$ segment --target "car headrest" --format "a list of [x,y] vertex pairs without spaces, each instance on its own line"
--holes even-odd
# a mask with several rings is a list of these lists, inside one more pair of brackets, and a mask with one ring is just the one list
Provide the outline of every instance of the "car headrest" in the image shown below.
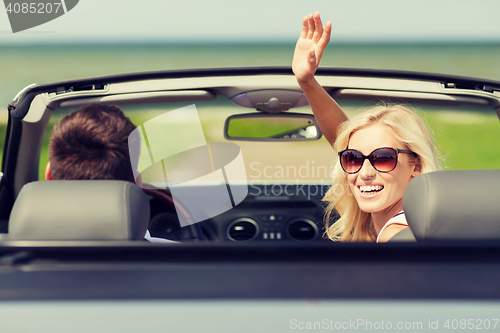
[[130,182],[111,180],[64,180],[62,181],[43,181],[28,183],[21,190],[15,202],[9,221],[9,230],[8,239],[23,240],[143,240],[148,226],[150,213],[148,199],[144,192],[136,185]]
[[403,198],[403,206],[409,226],[417,240],[489,240],[500,239],[500,203],[498,192],[500,185],[500,170],[470,170],[466,171],[442,171],[419,175],[409,182]]

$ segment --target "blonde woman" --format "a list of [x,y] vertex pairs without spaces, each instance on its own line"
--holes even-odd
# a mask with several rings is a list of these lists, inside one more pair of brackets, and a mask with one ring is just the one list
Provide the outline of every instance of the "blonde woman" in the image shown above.
[[[341,108],[319,84],[315,79],[314,75],[324,50],[329,41],[331,32],[331,22],[327,22],[324,28],[318,13],[304,18],[302,32],[296,46],[292,67],[298,82],[305,94],[322,131],[339,156],[333,171],[334,186],[329,190],[324,199],[329,203],[326,215],[326,233],[330,239],[344,241],[370,241],[385,242],[407,226],[402,204],[402,198],[407,185],[411,179],[422,173],[438,170],[439,166],[432,137],[423,122],[416,114],[400,105],[379,106],[364,112],[350,121]],[[342,217],[332,225],[329,223],[331,215],[335,208]]]

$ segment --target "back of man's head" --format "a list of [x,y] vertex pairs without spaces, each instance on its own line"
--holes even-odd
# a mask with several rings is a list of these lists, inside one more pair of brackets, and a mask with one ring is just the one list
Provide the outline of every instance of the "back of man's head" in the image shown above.
[[134,177],[129,156],[128,139],[129,135],[137,127],[123,113],[118,107],[98,104],[94,104],[85,107],[66,116],[54,126],[49,145],[49,151],[50,171],[54,180],[74,180],[107,179],[134,181]]

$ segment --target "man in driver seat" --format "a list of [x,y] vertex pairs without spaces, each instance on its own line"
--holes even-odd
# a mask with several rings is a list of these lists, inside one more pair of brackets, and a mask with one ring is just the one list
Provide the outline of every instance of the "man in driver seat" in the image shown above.
[[[129,118],[125,116],[122,110],[117,107],[100,104],[91,104],[67,115],[55,125],[49,143],[49,161],[46,167],[45,176],[46,180],[121,180],[136,183],[131,165],[129,151],[129,136],[136,127]],[[147,230],[145,239],[154,242],[170,242],[172,241],[151,236]]]

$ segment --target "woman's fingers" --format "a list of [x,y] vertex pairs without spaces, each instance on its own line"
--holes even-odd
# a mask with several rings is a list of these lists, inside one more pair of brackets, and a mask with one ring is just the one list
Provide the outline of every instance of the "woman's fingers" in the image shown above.
[[309,14],[308,19],[309,29],[307,38],[310,39],[312,39],[314,35],[315,31],[315,24],[313,14]]
[[319,12],[315,12],[314,14],[310,14],[303,18],[302,30],[300,38],[312,40],[317,45],[322,48],[326,47],[330,39],[331,31],[332,26],[330,20],[326,23],[324,28],[321,20]]
[[325,48],[330,40],[332,28],[332,24],[331,21],[328,21],[325,25],[325,27],[321,37],[318,42],[318,47],[322,50]]
[[307,38],[308,33],[309,29],[308,17],[306,15],[303,19],[302,31],[300,37],[301,38]]
[[319,12],[315,12],[313,16],[313,20],[315,25],[315,30],[313,36],[313,40],[316,44],[319,41],[322,36],[323,32],[323,27],[322,22],[320,17]]

